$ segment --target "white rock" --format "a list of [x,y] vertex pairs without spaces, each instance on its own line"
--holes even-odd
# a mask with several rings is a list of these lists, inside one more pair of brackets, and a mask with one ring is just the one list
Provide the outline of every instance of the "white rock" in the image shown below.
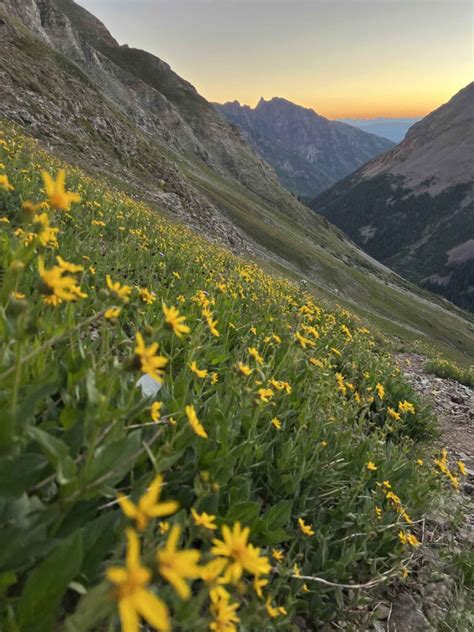
[[137,387],[140,387],[142,392],[143,397],[155,397],[162,387],[162,384],[150,376],[145,373],[137,382]]

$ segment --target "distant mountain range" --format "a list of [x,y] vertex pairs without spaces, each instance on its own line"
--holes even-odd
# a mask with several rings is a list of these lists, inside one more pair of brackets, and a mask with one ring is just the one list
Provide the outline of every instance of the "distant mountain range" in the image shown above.
[[286,188],[305,199],[309,200],[355,170],[370,159],[392,148],[394,143],[386,138],[382,138],[339,121],[332,121],[317,114],[314,110],[302,107],[282,98],[274,98],[268,101],[262,98],[254,109],[236,101],[223,104],[215,104],[216,109],[241,130],[244,137],[275,170],[280,180]]
[[341,121],[373,134],[389,139],[396,143],[402,142],[409,128],[415,123],[419,121],[423,117],[409,118],[394,118],[380,117],[372,119],[354,119],[350,118],[340,119]]
[[474,83],[470,83],[447,103],[410,128],[404,141],[387,153],[369,162],[356,172],[319,196],[311,203],[311,207],[341,228],[370,254],[400,273],[443,295],[464,308],[474,311]]

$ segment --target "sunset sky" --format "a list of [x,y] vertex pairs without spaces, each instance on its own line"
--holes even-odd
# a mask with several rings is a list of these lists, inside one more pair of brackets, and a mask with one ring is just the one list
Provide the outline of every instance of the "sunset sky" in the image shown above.
[[474,10],[472,1],[444,0],[429,1],[413,0],[228,0],[77,0],[102,20],[119,42],[148,50],[168,62],[177,73],[188,80],[210,101],[222,102],[236,99],[253,107],[262,95],[266,99],[279,96],[311,108],[330,118],[352,117],[356,118],[422,116],[440,105],[474,78]]

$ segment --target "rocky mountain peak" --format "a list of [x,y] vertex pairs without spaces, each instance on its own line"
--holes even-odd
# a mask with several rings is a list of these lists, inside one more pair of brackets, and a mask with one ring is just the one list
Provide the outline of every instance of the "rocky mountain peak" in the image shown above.
[[343,123],[332,121],[318,114],[312,109],[300,106],[282,97],[277,97],[267,100],[262,97],[253,109],[235,102],[215,106],[227,119],[239,127],[246,138],[255,148],[275,169],[282,183],[294,193],[310,198],[314,194],[322,191],[357,168],[371,158],[393,147],[392,142]]

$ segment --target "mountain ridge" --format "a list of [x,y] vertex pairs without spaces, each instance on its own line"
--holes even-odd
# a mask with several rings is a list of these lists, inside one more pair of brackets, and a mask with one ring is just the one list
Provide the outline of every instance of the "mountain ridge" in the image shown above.
[[[472,164],[474,153],[474,81],[461,90],[448,101],[410,128],[404,141],[385,154],[367,163],[356,172],[318,197],[311,203],[311,207],[335,223],[368,252],[403,275],[453,300],[463,307],[474,310],[474,287],[472,282],[474,269],[474,175]],[[455,255],[462,250],[462,257]]]
[[237,101],[214,105],[228,120],[240,129],[245,138],[275,170],[281,181],[292,192],[307,199],[327,188],[356,169],[371,158],[393,147],[393,142],[363,131],[340,121],[332,121],[318,114],[315,110],[298,105],[282,97],[274,97],[267,101],[262,97],[254,108],[247,105],[242,105]]

